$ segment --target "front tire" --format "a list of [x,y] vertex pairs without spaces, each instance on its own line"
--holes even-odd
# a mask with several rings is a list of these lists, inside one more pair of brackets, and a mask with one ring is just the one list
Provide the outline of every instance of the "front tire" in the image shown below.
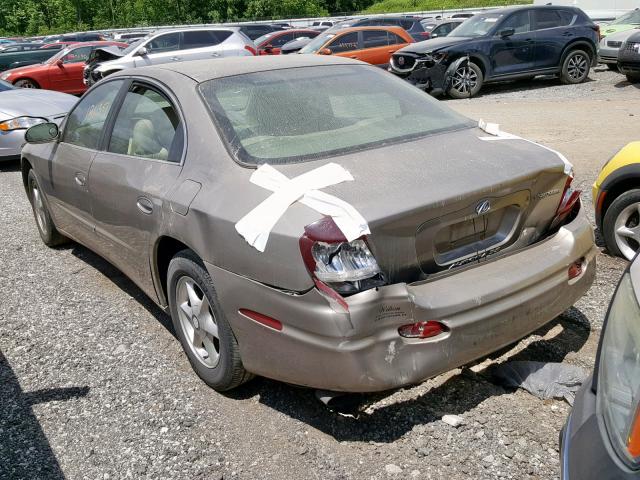
[[468,61],[458,66],[451,76],[451,85],[448,91],[449,96],[455,99],[464,99],[473,97],[479,92],[483,84],[483,73],[479,66],[472,62]]
[[174,329],[195,372],[206,384],[218,391],[225,391],[235,388],[252,377],[243,367],[238,344],[231,328],[219,304],[213,282],[202,262],[192,250],[183,250],[175,255],[169,265],[167,273],[169,305]]
[[57,246],[67,242],[69,240],[59,233],[54,224],[43,197],[43,194],[33,170],[31,169],[28,174],[27,181],[29,198],[39,233],[44,244],[50,247]]
[[584,50],[574,50],[569,52],[563,63],[560,77],[563,84],[576,84],[583,83],[589,76],[591,64],[591,58]]
[[20,79],[14,83],[14,86],[18,88],[23,88],[38,89],[40,88],[38,84],[34,81],[30,79]]
[[602,225],[604,241],[609,252],[613,255],[622,257],[628,260],[632,260],[637,252],[640,248],[640,189],[634,189],[626,192],[616,198],[607,209],[604,216]]

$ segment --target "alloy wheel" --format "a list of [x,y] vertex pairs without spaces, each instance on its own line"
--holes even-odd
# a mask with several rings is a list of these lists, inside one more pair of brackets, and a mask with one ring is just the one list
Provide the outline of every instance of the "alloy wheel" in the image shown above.
[[457,69],[452,79],[452,87],[457,91],[462,94],[470,95],[477,85],[478,79],[477,73],[473,69],[468,66],[463,66]]
[[188,346],[198,361],[208,368],[213,368],[218,365],[220,358],[220,344],[218,326],[209,301],[203,291],[191,277],[183,276],[178,281],[176,287],[176,302],[181,327]]
[[31,193],[36,220],[37,224],[41,231],[46,231],[46,216],[45,209],[41,194],[37,185],[35,182],[31,182]]
[[18,88],[26,88],[33,89],[37,88],[35,84],[32,82],[28,80],[20,80],[14,84]]
[[567,67],[567,73],[573,80],[577,81],[583,79],[587,72],[589,63],[587,59],[584,55],[580,54],[576,54],[570,58]]
[[632,203],[622,210],[616,219],[614,227],[615,241],[620,251],[628,260],[632,260],[640,247],[640,203]]

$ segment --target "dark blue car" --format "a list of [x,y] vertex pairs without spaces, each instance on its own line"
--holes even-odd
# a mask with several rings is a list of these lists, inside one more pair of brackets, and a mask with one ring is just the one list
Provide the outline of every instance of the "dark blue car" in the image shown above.
[[417,86],[433,93],[445,92],[455,98],[466,98],[477,94],[484,83],[525,78],[532,78],[538,75],[558,75],[564,83],[572,84],[584,82],[588,77],[591,67],[597,63],[597,47],[599,40],[599,29],[580,8],[557,6],[526,6],[497,9],[476,15],[463,23],[447,36],[412,44],[399,50],[392,56],[390,71],[406,79]]

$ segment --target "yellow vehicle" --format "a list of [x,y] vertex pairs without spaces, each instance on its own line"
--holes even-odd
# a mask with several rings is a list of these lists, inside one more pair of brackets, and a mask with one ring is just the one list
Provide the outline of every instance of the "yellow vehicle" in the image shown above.
[[593,187],[593,199],[595,210],[596,223],[603,237],[608,250],[612,254],[623,257],[629,260],[633,259],[640,248],[640,142],[632,142],[626,146],[604,165]]

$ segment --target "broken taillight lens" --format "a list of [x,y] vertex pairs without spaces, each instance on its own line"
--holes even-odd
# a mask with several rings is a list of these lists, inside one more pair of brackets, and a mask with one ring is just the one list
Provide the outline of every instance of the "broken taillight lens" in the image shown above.
[[424,321],[422,322],[418,322],[401,326],[398,330],[399,335],[406,338],[419,338],[423,339],[437,336],[449,330],[444,324],[436,321]]
[[364,238],[361,238],[348,242],[331,217],[326,217],[321,220],[305,227],[305,233],[300,239],[299,244],[302,257],[307,268],[315,280],[327,285],[340,294],[351,294],[385,284],[380,269]]
[[576,205],[580,200],[582,190],[573,189],[571,186],[573,180],[573,176],[571,174],[567,179],[561,201],[558,207],[554,218],[551,225],[551,229],[552,229],[563,224]]

